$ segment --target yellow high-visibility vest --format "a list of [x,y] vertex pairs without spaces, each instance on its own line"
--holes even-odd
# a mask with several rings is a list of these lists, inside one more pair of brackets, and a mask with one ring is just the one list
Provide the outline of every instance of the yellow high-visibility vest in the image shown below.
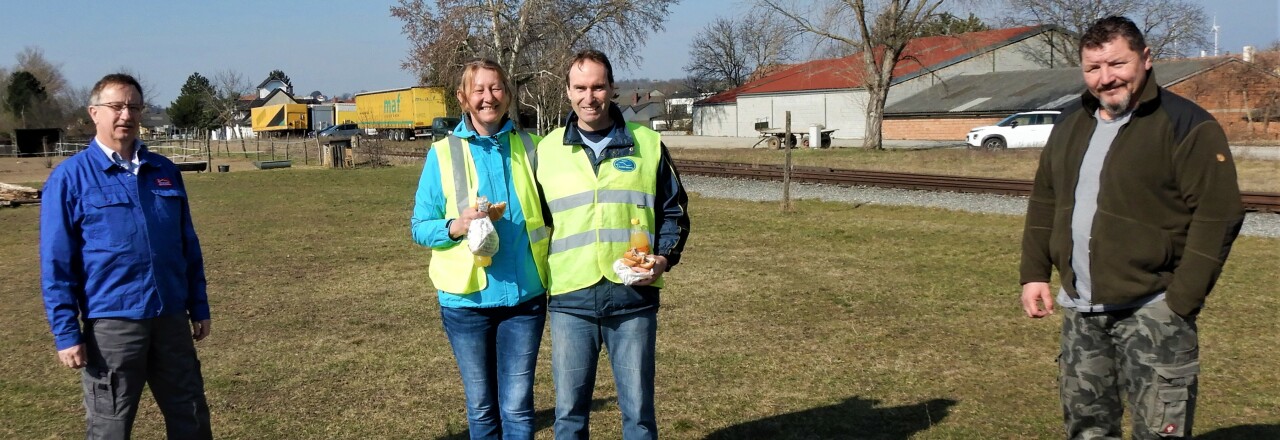
[[[656,230],[656,185],[661,153],[661,135],[639,124],[628,123],[627,128],[635,143],[633,155],[604,160],[596,173],[581,145],[567,146],[563,144],[564,127],[550,132],[539,145],[537,151],[539,159],[537,176],[552,216],[554,226],[550,246],[549,266],[551,270],[548,294],[553,295],[567,293],[591,286],[604,277],[616,283],[622,282],[611,266],[628,250],[633,226],[630,220],[638,218],[641,229],[648,232],[652,251],[657,249],[653,240]],[[664,282],[660,275],[652,285],[661,288]]]
[[[512,175],[516,196],[525,217],[525,227],[536,267],[544,287],[548,282],[547,258],[549,246],[549,235],[542,214],[541,203],[533,177],[537,165],[536,144],[529,134],[519,130],[518,136],[510,136],[510,156]],[[442,190],[445,197],[445,218],[454,219],[476,199],[478,181],[468,142],[451,135],[445,139],[434,143],[432,147],[436,152],[440,170]],[[474,256],[466,245],[461,244],[444,250],[433,249],[429,269],[429,276],[433,284],[438,290],[454,294],[468,294],[477,292],[487,287],[486,269],[476,265]]]

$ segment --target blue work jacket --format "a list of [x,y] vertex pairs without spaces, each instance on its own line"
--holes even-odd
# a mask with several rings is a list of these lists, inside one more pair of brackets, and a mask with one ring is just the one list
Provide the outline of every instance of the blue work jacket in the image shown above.
[[181,313],[196,321],[210,318],[202,254],[190,215],[187,194],[180,172],[171,161],[137,143],[136,152],[140,164],[135,175],[113,161],[94,140],[89,147],[64,161],[52,172],[43,189],[40,222],[40,258],[42,291],[48,319],[58,350],[82,343],[80,319],[116,318],[127,319],[146,319]]
[[[517,197],[512,175],[510,149],[513,124],[509,119],[498,132],[491,136],[480,136],[467,125],[469,117],[465,115],[452,134],[467,141],[477,175],[477,196],[485,196],[493,203],[506,201],[508,205],[502,217],[494,225],[499,241],[499,249],[490,266],[486,268],[487,286],[478,292],[462,295],[438,290],[438,298],[441,306],[455,308],[479,308],[513,306],[542,295],[545,291],[531,252],[523,207]],[[455,246],[467,246],[461,241],[449,238],[448,227],[449,220],[445,218],[445,196],[442,189],[438,156],[433,148],[427,154],[416,195],[411,221],[411,233],[415,243],[435,249],[445,249]]]

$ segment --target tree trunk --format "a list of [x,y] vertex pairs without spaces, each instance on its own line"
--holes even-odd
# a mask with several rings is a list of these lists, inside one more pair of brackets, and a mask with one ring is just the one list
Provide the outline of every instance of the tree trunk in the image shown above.
[[864,148],[875,150],[879,150],[883,149],[882,139],[883,140],[882,130],[884,109],[887,99],[888,89],[887,85],[874,84],[869,80],[867,91],[868,91],[868,99],[865,118],[865,132],[863,144]]
[[1248,89],[1244,88],[1242,91],[1242,106],[1245,110],[1246,124],[1247,130],[1251,135],[1254,134],[1253,125],[1254,120],[1253,115],[1253,109],[1249,105]]
[[1272,111],[1276,104],[1277,99],[1273,91],[1266,101],[1266,106],[1264,107],[1263,120],[1263,133],[1264,137],[1270,137],[1269,126],[1271,119]]

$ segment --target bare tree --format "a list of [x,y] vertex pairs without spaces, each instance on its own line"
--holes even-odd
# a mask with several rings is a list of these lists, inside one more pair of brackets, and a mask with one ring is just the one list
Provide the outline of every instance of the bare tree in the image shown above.
[[689,62],[683,69],[689,76],[701,82],[717,84],[717,88],[726,89],[736,87],[744,83],[751,70],[747,63],[745,50],[742,46],[741,23],[731,18],[718,17],[709,23],[694,37],[690,45]]
[[[848,46],[857,47],[861,54],[863,73],[863,86],[868,94],[866,109],[866,130],[862,147],[881,150],[883,113],[895,68],[902,59],[905,46],[918,32],[919,27],[945,0],[887,0],[878,12],[868,7],[866,0],[831,0],[809,3],[807,8],[797,1],[759,0],[761,5],[794,21],[802,31]],[[849,29],[850,20],[854,23],[853,32],[841,31]]]
[[65,127],[68,123],[68,116],[81,109],[66,106],[65,96],[69,91],[68,84],[61,72],[61,65],[48,60],[40,48],[33,46],[29,46],[20,51],[15,57],[17,62],[10,72],[24,71],[33,75],[39,82],[43,88],[47,98],[33,104],[30,114],[26,121],[27,126],[40,127]]
[[240,108],[240,98],[244,95],[251,93],[253,86],[244,74],[231,70],[224,70],[216,73],[211,81],[215,91],[210,97],[210,105],[216,114],[216,120],[221,127],[234,127],[234,132],[237,137],[242,137],[237,123],[241,118],[241,114],[244,109]]
[[[9,114],[8,112],[0,111],[0,138],[9,138],[13,130],[17,128],[18,124],[13,115]],[[6,93],[11,73],[6,67],[0,65],[0,102],[5,102],[6,98]]]
[[[153,94],[159,92],[153,81],[150,80],[150,77],[139,72],[133,68],[128,66],[120,66],[115,73],[127,74],[137,80],[140,86],[143,97],[148,103],[160,103],[158,95]],[[87,98],[84,105],[87,105],[88,101]]]
[[688,105],[671,105],[667,104],[665,113],[659,116],[659,120],[663,122],[665,126],[665,131],[670,131],[681,132],[688,135],[691,131],[691,116]]
[[508,72],[515,83],[513,93],[522,105],[512,106],[513,114],[520,108],[535,108],[527,103],[531,96],[519,90],[534,80],[548,75],[561,76],[565,62],[578,48],[595,47],[609,52],[616,65],[626,65],[636,61],[636,51],[651,32],[661,30],[670,6],[678,0],[452,0],[399,0],[397,6],[390,7],[390,14],[404,22],[403,31],[412,46],[402,67],[418,74],[424,84],[451,86],[456,80],[460,65],[470,57],[488,57],[497,60]]
[[[1240,96],[1244,105],[1247,126],[1250,136],[1269,139],[1270,124],[1273,117],[1280,115],[1277,111],[1280,107],[1280,91],[1275,86],[1277,69],[1280,65],[1280,52],[1265,51],[1255,54],[1250,62],[1242,65],[1229,75],[1237,80],[1231,86]],[[1254,124],[1258,122],[1262,123],[1260,132]]]
[[799,30],[793,26],[789,26],[766,15],[760,14],[749,14],[742,18],[743,28],[742,36],[748,62],[754,66],[754,70],[777,64],[790,62],[794,60],[793,52],[795,37],[799,35]]
[[711,94],[723,90],[714,83],[714,82],[707,78],[690,75],[681,80],[680,86],[689,91],[699,95],[706,94]]
[[553,74],[549,72],[543,72],[529,79],[521,90],[524,96],[520,101],[521,105],[534,113],[536,118],[535,125],[538,132],[544,132],[563,123],[563,116],[569,112],[569,104],[564,95],[565,86],[562,76]]
[[971,11],[965,19],[954,15],[948,12],[944,12],[931,16],[918,28],[917,37],[921,37],[945,35],[957,35],[970,32],[987,31],[991,28]]
[[696,82],[713,84],[717,89],[725,89],[739,86],[746,82],[751,74],[759,68],[792,60],[789,47],[796,30],[785,27],[780,22],[763,15],[747,15],[735,18],[718,17],[703,28],[690,44],[690,62],[683,69]]
[[[1078,35],[1099,19],[1109,16],[1127,16],[1138,24],[1155,58],[1172,58],[1207,46],[1207,17],[1202,6],[1191,0],[1004,0],[1007,6],[1000,22],[1008,26],[1021,25],[1050,25],[1059,26]],[[1050,32],[1042,35],[1053,49],[1051,53],[1041,55],[1041,60],[1052,60],[1074,66],[1079,64],[1076,40],[1055,38]]]
[[86,139],[93,136],[95,130],[91,119],[86,109],[90,99],[92,86],[86,85],[85,86],[69,87],[65,88],[55,99],[61,108],[67,109],[66,122],[67,135],[71,138],[80,139]]
[[27,71],[37,78],[50,96],[55,96],[61,92],[67,87],[67,83],[60,70],[62,65],[48,61],[44,56],[42,49],[34,46],[28,46],[16,55],[17,63],[13,71]]

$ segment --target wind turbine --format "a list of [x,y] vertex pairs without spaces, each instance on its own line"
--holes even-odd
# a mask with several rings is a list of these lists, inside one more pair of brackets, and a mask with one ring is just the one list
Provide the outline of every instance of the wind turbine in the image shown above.
[[1215,57],[1219,56],[1219,41],[1220,27],[1216,23],[1216,15],[1211,29],[1214,35],[1214,45],[1213,56]]

